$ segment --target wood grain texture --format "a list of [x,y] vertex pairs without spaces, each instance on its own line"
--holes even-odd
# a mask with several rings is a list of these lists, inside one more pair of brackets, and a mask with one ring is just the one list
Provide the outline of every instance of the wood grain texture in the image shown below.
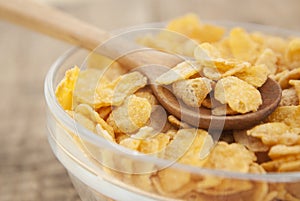
[[[45,113],[45,105],[43,95],[43,83],[46,72],[57,57],[71,47],[67,44],[0,21],[0,59],[1,63],[0,70],[0,147],[0,201],[76,201],[80,200],[70,181],[66,172],[62,166],[56,159],[52,153],[46,138]],[[165,20],[190,11],[197,11],[202,18],[211,19],[224,19],[239,20],[264,23],[270,23],[274,25],[300,30],[299,22],[300,16],[300,0],[291,0],[243,1],[244,5],[238,0],[213,0],[209,1],[199,0],[184,1],[180,0],[172,0],[172,5],[168,4],[169,0],[92,0],[88,0],[75,4],[66,4],[61,3],[56,6],[83,20],[94,24],[104,29],[111,30],[123,27],[154,21]],[[240,7],[238,13],[235,6],[231,5],[236,2]],[[253,2],[262,3],[260,7],[255,6]]]

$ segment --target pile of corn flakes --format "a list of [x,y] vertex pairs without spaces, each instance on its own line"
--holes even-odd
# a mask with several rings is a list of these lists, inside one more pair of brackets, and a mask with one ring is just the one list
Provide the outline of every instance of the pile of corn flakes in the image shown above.
[[[248,113],[257,111],[262,102],[261,95],[258,89],[270,78],[276,80],[282,88],[282,97],[279,107],[263,122],[250,129],[225,132],[219,141],[215,143],[209,131],[193,127],[162,110],[159,103],[147,84],[147,77],[138,72],[125,73],[121,66],[115,62],[111,66],[115,76],[103,72],[107,58],[94,54],[90,60],[90,67],[84,70],[75,67],[67,71],[64,78],[58,86],[56,92],[57,100],[71,117],[91,131],[109,141],[132,150],[197,167],[242,173],[264,174],[278,172],[300,172],[300,37],[285,38],[259,32],[250,32],[240,27],[229,30],[219,26],[202,23],[193,13],[171,21],[160,34],[139,38],[138,42],[150,47],[169,52],[174,52],[192,57],[194,61],[184,61],[156,79],[158,84],[171,86],[174,94],[190,107],[208,107],[214,115],[231,115]],[[225,198],[229,200],[300,200],[299,182],[283,184],[270,183],[259,181],[243,180],[213,175],[197,175],[170,167],[155,172],[141,175],[129,174],[119,174],[122,180],[148,191],[155,192],[168,197],[190,200],[217,200]],[[179,33],[189,38],[189,42],[178,40],[170,35],[170,31]],[[164,114],[168,117],[162,126],[160,117]],[[220,110],[226,104],[227,111]]]

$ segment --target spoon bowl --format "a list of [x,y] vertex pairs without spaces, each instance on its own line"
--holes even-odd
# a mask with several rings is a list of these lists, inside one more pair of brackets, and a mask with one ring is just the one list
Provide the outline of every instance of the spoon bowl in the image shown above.
[[178,101],[178,98],[175,97],[171,91],[166,88],[162,86],[152,85],[153,90],[160,103],[164,106],[165,109],[178,118],[183,120],[188,123],[194,126],[205,129],[216,130],[237,130],[249,128],[253,126],[258,124],[271,114],[277,107],[281,99],[281,89],[277,82],[269,78],[259,90],[262,96],[263,103],[256,112],[252,112],[244,114],[218,116],[212,115],[211,110],[203,107],[196,109],[188,106],[183,103]]
[[203,107],[197,108],[191,107],[187,105],[181,101],[174,95],[169,87],[164,86],[155,84],[155,79],[170,69],[166,67],[158,65],[149,65],[135,69],[148,77],[151,88],[154,94],[162,106],[171,114],[185,122],[193,126],[205,129],[214,130],[239,130],[249,128],[260,123],[262,121],[267,117],[276,109],[280,102],[281,98],[281,88],[277,82],[270,78],[258,89],[261,94],[262,98],[262,104],[256,112],[251,112],[244,114],[230,115],[218,116],[212,115],[211,109]]

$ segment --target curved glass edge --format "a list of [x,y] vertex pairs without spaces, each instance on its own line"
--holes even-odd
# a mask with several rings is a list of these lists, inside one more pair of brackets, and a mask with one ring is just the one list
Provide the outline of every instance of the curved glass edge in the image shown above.
[[[70,117],[67,114],[60,106],[56,99],[54,81],[56,75],[60,67],[66,59],[81,49],[78,47],[73,47],[67,51],[52,64],[45,78],[44,87],[44,93],[47,106],[52,114],[54,116],[71,131],[75,133],[75,124],[76,126],[77,132],[79,131],[84,139],[94,143],[96,142],[98,145],[109,149],[112,151],[116,152],[116,149],[104,139],[94,134],[77,123]],[[207,174],[236,179],[271,182],[294,182],[300,180],[300,172],[282,173],[253,174],[249,174],[219,170],[200,168],[177,163],[173,163],[172,168],[176,168],[187,171],[194,174]],[[290,35],[296,36],[300,35],[299,32],[291,30],[283,29],[276,27],[250,23],[238,23],[227,21],[203,21],[227,27],[227,28],[239,26],[252,30],[261,31],[272,34],[285,36]],[[130,156],[134,156],[137,160],[150,162],[162,166],[165,164],[170,164],[170,162],[159,158],[142,154],[132,151],[120,146],[117,151],[122,154],[126,153]],[[143,27],[156,27],[161,26],[166,23],[152,23],[148,24],[140,25],[122,29],[120,29],[121,31],[116,31],[113,33],[119,33],[122,31],[139,29]]]

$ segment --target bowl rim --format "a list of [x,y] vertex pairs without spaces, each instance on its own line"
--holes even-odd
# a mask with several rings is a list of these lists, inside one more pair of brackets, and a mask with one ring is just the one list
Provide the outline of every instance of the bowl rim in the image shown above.
[[[51,66],[45,77],[44,86],[44,96],[48,109],[52,115],[64,125],[68,130],[73,131],[80,132],[80,136],[92,142],[96,142],[100,147],[104,147],[115,152],[117,151],[122,154],[126,153],[138,160],[161,165],[166,164],[170,164],[170,161],[132,151],[114,143],[108,143],[108,141],[85,128],[76,122],[65,112],[56,99],[54,81],[55,83],[55,78],[62,64],[71,56],[82,49],[79,47],[74,46],[61,55]],[[296,182],[300,180],[300,172],[272,173],[261,174],[259,173],[243,173],[212,169],[203,168],[177,163],[172,163],[172,168],[175,168],[187,171],[193,174],[206,174],[218,176],[226,178],[270,182]],[[206,22],[213,23],[227,27],[241,26],[259,31],[275,32],[284,35],[300,35],[299,32],[272,26],[241,22],[223,21],[204,21]],[[115,33],[139,29],[143,27],[156,27],[163,23],[150,23],[146,24],[128,27],[118,31]],[[118,145],[118,149],[113,148]],[[86,169],[88,168],[84,167],[82,168]]]

